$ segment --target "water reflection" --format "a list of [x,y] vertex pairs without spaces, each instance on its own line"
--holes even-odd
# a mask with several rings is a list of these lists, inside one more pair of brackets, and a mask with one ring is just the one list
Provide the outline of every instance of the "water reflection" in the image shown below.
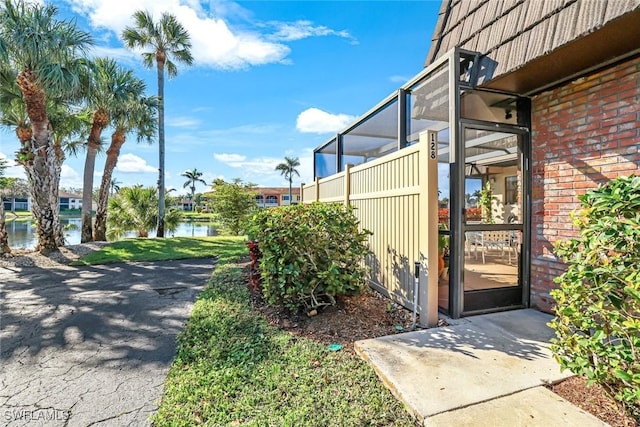
[[[7,233],[8,231],[9,246],[13,248],[18,248],[33,249],[37,242],[35,224],[30,221],[11,221],[6,223]],[[194,237],[215,236],[219,234],[217,228],[210,223],[186,222],[182,222],[174,233],[166,233],[170,237]],[[66,244],[69,245],[79,244],[81,239],[81,218],[64,218],[60,220],[64,230]],[[128,233],[126,237],[135,237],[135,233]],[[155,230],[148,235],[155,236]]]

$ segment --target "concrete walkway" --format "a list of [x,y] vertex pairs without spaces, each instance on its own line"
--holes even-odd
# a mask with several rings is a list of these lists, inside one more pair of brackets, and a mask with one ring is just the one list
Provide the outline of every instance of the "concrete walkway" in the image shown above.
[[0,269],[0,316],[0,425],[17,426],[104,426],[149,425],[148,418],[157,408],[165,378],[175,354],[175,338],[188,318],[197,293],[203,288],[211,274],[214,263],[213,259],[114,264],[106,266],[81,267]]
[[382,380],[392,391],[424,425],[443,426],[547,426],[558,425],[601,426],[606,424],[547,390],[542,385],[559,381],[571,375],[560,371],[559,366],[549,352],[549,342],[554,333],[546,324],[552,317],[534,310],[519,310],[465,318],[454,322],[449,326],[355,342],[356,351],[373,366]]

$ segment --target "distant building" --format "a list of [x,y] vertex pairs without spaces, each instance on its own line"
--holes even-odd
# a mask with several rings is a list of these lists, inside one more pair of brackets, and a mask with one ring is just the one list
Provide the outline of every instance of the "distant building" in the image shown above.
[[73,194],[61,191],[59,193],[59,206],[61,211],[73,209],[82,209],[82,195]]
[[[31,198],[26,195],[14,195],[12,196],[6,196],[2,198],[5,212],[22,211],[31,211]],[[59,209],[62,211],[73,209],[82,209],[82,195],[73,194],[61,191],[59,193]]]
[[[254,189],[256,192],[256,201],[259,207],[263,208],[266,207],[274,207],[288,205],[292,204],[289,198],[289,187],[258,187]],[[296,204],[300,202],[300,187],[293,187],[292,190],[293,204]]]

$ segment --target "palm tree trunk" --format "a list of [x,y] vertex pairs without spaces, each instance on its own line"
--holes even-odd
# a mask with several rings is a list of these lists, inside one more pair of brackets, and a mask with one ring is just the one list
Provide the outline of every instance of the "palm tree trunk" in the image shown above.
[[293,204],[292,195],[292,176],[289,176],[289,205],[291,205]]
[[8,234],[6,228],[5,218],[4,203],[0,195],[0,256],[3,255],[10,254],[11,250],[8,243]]
[[192,185],[190,189],[191,189],[191,211],[193,212],[195,209],[194,203],[195,191],[195,185]]
[[58,212],[59,202],[58,195],[62,156],[55,146],[53,132],[46,113],[46,98],[45,93],[38,84],[36,76],[28,70],[23,70],[19,75],[16,81],[23,94],[25,104],[33,131],[33,138],[22,146],[21,153],[23,155],[20,161],[24,166],[30,187],[30,194],[32,198],[32,212],[36,220],[36,232],[38,236],[38,243],[35,250],[45,253],[55,250],[64,243]]
[[107,151],[107,156],[104,168],[99,195],[94,228],[94,239],[97,241],[107,241],[106,235],[107,211],[110,190],[110,186],[113,172],[117,163],[121,148],[125,141],[126,134],[121,130],[117,130],[112,134],[111,143]]
[[159,146],[159,175],[158,190],[159,194],[158,201],[158,214],[157,237],[161,238],[164,237],[165,198],[165,145],[164,122],[164,58],[160,58],[156,54],[157,70],[158,94],[158,124]]
[[82,219],[81,239],[81,243],[89,242],[93,240],[92,213],[93,178],[95,167],[95,161],[100,142],[101,133],[104,127],[101,123],[94,121],[92,127],[88,140],[87,149],[83,175]]

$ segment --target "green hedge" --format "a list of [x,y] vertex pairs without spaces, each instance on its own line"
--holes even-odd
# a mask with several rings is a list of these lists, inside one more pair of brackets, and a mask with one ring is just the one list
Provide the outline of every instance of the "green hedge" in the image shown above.
[[557,318],[549,324],[557,332],[552,349],[562,367],[587,378],[590,383],[598,383],[636,419],[640,421],[640,175],[614,180],[579,197],[583,208],[572,215],[574,223],[579,229],[579,237],[556,244],[556,252],[568,266],[567,271],[555,280],[561,287],[551,293],[557,303],[556,310]]
[[364,284],[367,271],[363,260],[368,251],[366,243],[369,230],[359,230],[358,223],[352,208],[334,204],[313,203],[308,205],[303,204],[262,210],[254,216],[249,231],[250,238],[257,240],[262,256],[260,263],[262,286],[266,301],[271,304],[284,305],[293,310],[303,308],[309,311],[324,305],[334,304],[336,295],[358,293]]

